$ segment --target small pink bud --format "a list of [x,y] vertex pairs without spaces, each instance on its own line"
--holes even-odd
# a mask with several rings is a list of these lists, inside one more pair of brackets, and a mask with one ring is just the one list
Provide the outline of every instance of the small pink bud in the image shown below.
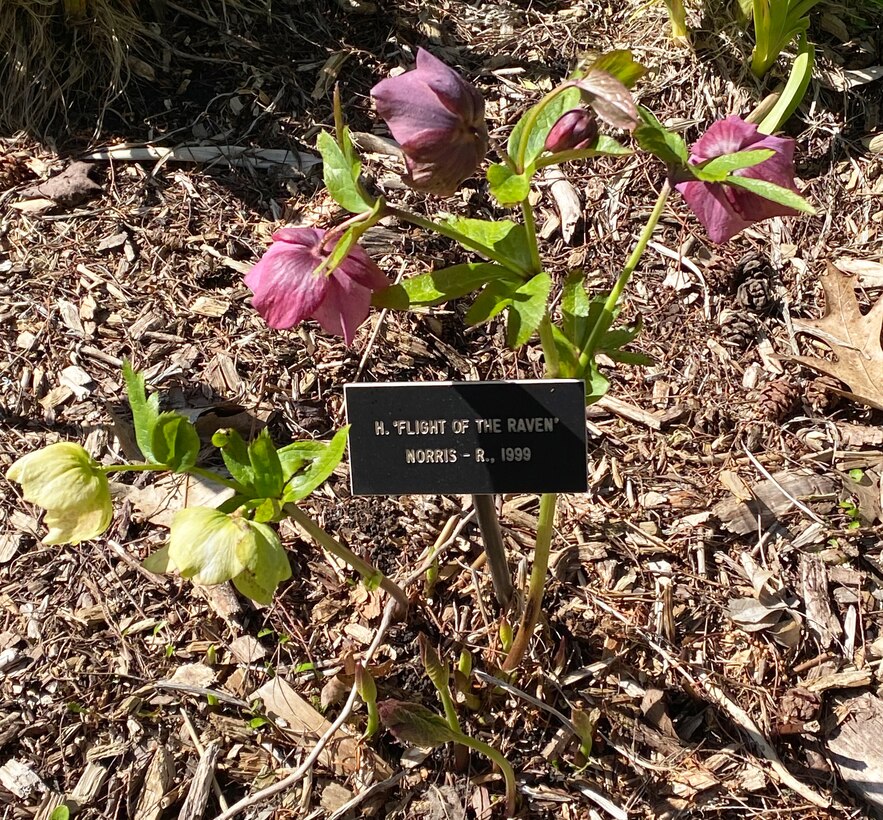
[[460,739],[460,735],[450,728],[444,718],[419,704],[391,699],[378,703],[378,710],[382,724],[399,740],[425,748],[429,748]]
[[569,150],[576,150],[588,147],[596,140],[598,133],[598,126],[596,118],[591,112],[581,108],[576,108],[566,112],[554,123],[547,136],[544,147],[548,152],[557,153]]

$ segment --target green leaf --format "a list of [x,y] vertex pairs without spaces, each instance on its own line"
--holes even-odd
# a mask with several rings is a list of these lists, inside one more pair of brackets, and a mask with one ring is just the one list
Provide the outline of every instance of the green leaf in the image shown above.
[[504,164],[493,164],[488,168],[487,175],[490,187],[490,193],[503,205],[517,204],[526,199],[530,190],[530,182],[535,170],[530,164],[523,174],[517,174]]
[[272,603],[273,595],[279,583],[291,577],[291,569],[287,554],[283,548],[275,531],[266,524],[250,522],[250,526],[254,535],[254,539],[247,554],[243,553],[238,556],[244,567],[243,571],[231,578],[234,586],[244,595],[261,604],[268,605]]
[[760,196],[803,213],[812,215],[816,213],[813,206],[799,194],[788,189],[765,180],[733,175],[727,178],[726,183],[740,187]]
[[[329,443],[321,443],[322,449],[310,461],[305,470],[297,472],[290,476],[286,475],[286,482],[282,498],[284,503],[296,502],[306,497],[325,481],[332,474],[343,458],[350,426],[346,425],[337,432]],[[284,454],[289,448],[283,448],[278,451],[285,472],[286,463]],[[301,450],[298,455],[305,451]]]
[[315,274],[329,275],[341,264],[353,246],[358,240],[376,221],[381,211],[385,206],[385,202],[381,196],[374,204],[370,216],[347,228],[338,239],[332,252],[316,269]]
[[212,437],[212,443],[219,448],[226,467],[235,481],[252,497],[259,497],[255,490],[255,473],[249,453],[249,449],[241,435],[234,429],[218,430]]
[[602,70],[614,76],[628,88],[632,88],[640,78],[646,74],[647,69],[634,59],[631,50],[615,50],[603,54],[594,61],[589,68]]
[[284,483],[283,469],[276,449],[268,432],[265,428],[248,446],[248,455],[254,477],[254,488],[256,497],[274,499],[281,496]]
[[584,272],[580,270],[573,270],[567,277],[562,288],[560,307],[562,319],[562,328],[565,338],[575,346],[578,352],[588,338],[591,327],[589,320],[591,309],[591,304],[584,285]]
[[153,430],[159,415],[159,398],[157,394],[152,394],[148,399],[145,391],[145,379],[143,374],[135,372],[128,360],[123,363],[123,373],[128,397],[133,416],[136,441],[144,459],[148,461],[160,462],[160,459],[155,458],[151,448]]
[[448,226],[472,240],[493,249],[494,251],[522,268],[529,269],[532,262],[529,240],[525,226],[509,220],[492,221],[454,216],[447,216],[444,221]]
[[642,149],[656,156],[669,166],[677,167],[687,165],[689,153],[685,142],[680,136],[666,128],[660,122],[649,110],[642,106],[638,106],[638,112],[642,123],[634,130],[634,136]]
[[323,179],[330,195],[342,208],[357,214],[372,210],[373,204],[362,190],[359,180],[361,165],[358,159],[348,158],[334,137],[325,130],[318,135],[317,146],[323,160]]
[[579,378],[579,360],[580,350],[576,348],[559,327],[553,324],[552,329],[553,338],[559,359],[559,376],[562,378]]
[[487,263],[466,263],[420,275],[406,280],[399,284],[374,293],[371,304],[380,307],[404,310],[414,306],[433,306],[466,295],[494,280],[514,277],[512,272],[498,265]]
[[507,342],[511,348],[515,349],[526,343],[537,329],[545,314],[552,283],[551,278],[548,273],[540,273],[535,276],[512,292],[507,325]]
[[773,156],[776,152],[771,149],[756,149],[752,150],[741,151],[719,156],[700,164],[689,166],[697,179],[709,182],[722,182],[734,171],[756,166]]
[[71,815],[69,807],[65,804],[61,804],[54,809],[51,814],[49,820],[69,820]]
[[181,414],[173,412],[166,412],[158,416],[153,431],[151,442],[151,449],[157,461],[168,466],[174,472],[185,472],[195,465],[200,448],[200,440],[194,425]]
[[528,135],[523,134],[529,118],[538,105],[528,110],[516,124],[510,135],[507,146],[507,153],[514,162],[518,162],[522,141],[526,138],[524,162],[526,168],[544,152],[544,145],[549,132],[557,120],[566,112],[579,106],[581,98],[579,89],[572,86],[559,93],[542,108]]
[[815,58],[815,48],[806,41],[805,37],[801,37],[798,53],[794,61],[786,84],[774,106],[762,120],[757,128],[761,133],[772,134],[781,129],[797,109],[805,95],[811,79]]
[[600,400],[609,390],[610,385],[608,379],[598,370],[596,361],[590,363],[589,371],[585,374],[586,404],[588,406]]
[[498,280],[486,286],[469,309],[465,317],[466,324],[471,326],[485,323],[494,317],[511,304],[511,295],[517,284],[507,280]]
[[169,548],[167,544],[148,555],[141,564],[148,571],[158,574],[164,574],[172,571],[174,567],[168,553]]

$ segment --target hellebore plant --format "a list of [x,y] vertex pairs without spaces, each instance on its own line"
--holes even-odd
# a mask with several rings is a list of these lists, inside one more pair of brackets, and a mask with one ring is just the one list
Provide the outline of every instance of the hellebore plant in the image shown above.
[[[100,465],[78,444],[63,442],[26,455],[9,468],[6,478],[21,484],[25,499],[45,509],[49,531],[44,544],[75,544],[101,535],[110,525],[113,509],[107,475],[115,472],[154,471],[187,474],[211,480],[231,491],[217,508],[197,507],[180,509],[173,517],[168,544],[147,558],[144,565],[157,572],[174,570],[197,583],[209,585],[231,581],[242,594],[262,604],[270,604],[278,584],[291,576],[290,563],[273,524],[289,517],[303,527],[320,545],[361,574],[369,587],[381,587],[405,609],[409,603],[402,589],[319,527],[297,504],[325,482],[343,458],[348,428],[341,429],[329,443],[303,440],[277,449],[265,430],[248,445],[235,430],[217,431],[212,438],[229,473],[228,477],[196,465],[202,445],[195,427],[182,413],[160,412],[158,395],[146,396],[143,376],[134,372],[127,362],[123,370],[134,421],[136,439],[145,463]],[[281,266],[291,263],[284,257]],[[339,328],[346,332],[346,321]]]
[[[538,333],[545,359],[547,377],[585,379],[587,404],[600,399],[609,385],[595,363],[599,352],[616,361],[639,364],[647,359],[624,349],[641,330],[637,323],[614,328],[621,295],[651,238],[673,186],[679,190],[715,242],[727,240],[749,224],[776,215],[812,212],[793,184],[793,141],[760,134],[755,126],[735,117],[713,124],[689,152],[682,138],[664,127],[649,111],[636,107],[629,90],[645,71],[625,50],[603,55],[546,95],[517,122],[505,146],[496,147],[500,160],[486,169],[490,193],[502,207],[517,208],[522,218],[489,221],[439,214],[435,220],[393,206],[366,193],[361,180],[361,165],[335,97],[335,136],[323,132],[319,139],[327,188],[339,205],[355,215],[335,231],[339,243],[313,275],[326,278],[358,251],[357,238],[381,218],[390,216],[452,239],[483,258],[404,279],[400,284],[373,291],[373,306],[403,310],[418,306],[431,306],[476,293],[465,319],[472,326],[506,313],[508,344],[517,349]],[[609,294],[588,295],[581,270],[569,272],[560,294],[558,322],[552,321],[552,280],[541,259],[533,209],[528,199],[534,177],[542,168],[572,160],[631,153],[629,149],[600,129],[599,124],[633,132],[639,146],[668,165],[668,178],[632,252]],[[414,189],[445,195],[477,172],[487,140],[479,93],[440,61],[420,49],[415,70],[380,82],[372,91],[379,112],[401,144],[406,164],[404,179]],[[550,550],[557,495],[542,494],[532,570],[520,622],[502,667],[509,671],[519,666],[539,616]],[[503,591],[509,576],[504,554],[488,549],[488,560],[502,607],[507,607],[510,596]],[[271,271],[277,257],[274,244],[259,264],[269,282],[280,279]],[[298,299],[280,288],[279,299]],[[264,302],[256,299],[256,308],[266,316]]]
[[755,41],[751,62],[751,69],[755,76],[759,78],[764,76],[774,64],[783,50],[798,37],[803,37],[809,26],[809,12],[820,0],[753,0],[752,7]]

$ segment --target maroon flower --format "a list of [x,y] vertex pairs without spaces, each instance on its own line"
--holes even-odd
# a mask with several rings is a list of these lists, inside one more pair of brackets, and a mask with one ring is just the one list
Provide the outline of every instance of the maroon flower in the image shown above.
[[379,115],[384,119],[403,150],[409,175],[408,182],[415,189],[444,196],[453,194],[464,180],[473,174],[487,152],[488,140],[484,116],[484,102],[477,90],[441,61],[422,49],[418,49],[416,69],[380,82],[371,89]]
[[590,145],[596,140],[598,133],[598,126],[596,117],[591,112],[581,108],[575,108],[566,112],[554,123],[547,136],[544,146],[547,151],[554,153],[585,148]]
[[[794,181],[793,154],[795,140],[766,135],[759,132],[756,125],[747,122],[735,115],[716,123],[692,146],[689,163],[698,164],[717,157],[748,150],[769,149],[775,152],[773,156],[754,166],[734,171],[734,175],[764,180],[799,194]],[[725,182],[715,183],[693,180],[678,183],[676,187],[705,228],[712,242],[726,241],[753,223],[775,216],[797,215],[796,210]]]
[[338,267],[330,274],[324,271],[316,273],[316,269],[333,251],[335,242],[325,243],[326,231],[312,228],[284,228],[272,234],[274,242],[245,277],[245,283],[254,292],[253,305],[271,328],[290,328],[309,317],[315,318],[328,333],[343,335],[347,344],[351,343],[358,327],[368,315],[372,291],[389,286],[388,280],[360,246],[354,245]]

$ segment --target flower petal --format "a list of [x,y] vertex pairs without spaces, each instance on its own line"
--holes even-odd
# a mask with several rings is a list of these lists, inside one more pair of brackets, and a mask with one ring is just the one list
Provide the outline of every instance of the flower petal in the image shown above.
[[388,287],[390,283],[388,279],[362,247],[356,244],[350,250],[338,269],[343,274],[353,280],[358,284],[371,290],[378,290]]
[[201,507],[180,509],[175,515],[171,524],[168,555],[183,576],[201,584],[217,584],[231,579],[243,571],[244,567],[238,555],[248,552],[247,545],[241,544],[243,540],[253,540],[253,535],[246,521],[234,518],[217,510]]
[[320,306],[314,311],[313,316],[321,325],[326,332],[343,336],[347,345],[351,344],[359,326],[367,317],[370,309],[371,291],[347,276],[338,269],[329,277],[330,283],[326,297]]
[[736,212],[728,198],[723,185],[694,181],[677,184],[677,188],[706,230],[711,241],[718,243],[726,241],[751,224]]
[[327,289],[327,276],[313,273],[323,259],[319,247],[325,232],[313,229],[284,229],[274,234],[274,238],[279,237],[245,277],[245,284],[254,292],[253,305],[270,327],[279,329],[292,327],[311,315],[321,303]]

